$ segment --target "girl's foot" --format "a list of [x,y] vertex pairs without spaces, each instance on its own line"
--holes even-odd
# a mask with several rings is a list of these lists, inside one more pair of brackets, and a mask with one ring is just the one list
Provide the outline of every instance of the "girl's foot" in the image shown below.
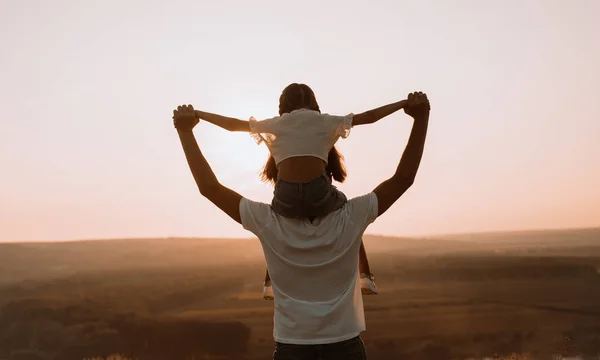
[[273,292],[272,285],[271,281],[265,281],[263,287],[263,298],[266,300],[274,300],[274,296]]
[[374,276],[373,274],[369,274],[361,273],[360,276],[360,281],[361,291],[363,295],[374,295],[378,294],[378,291],[376,286],[374,282]]

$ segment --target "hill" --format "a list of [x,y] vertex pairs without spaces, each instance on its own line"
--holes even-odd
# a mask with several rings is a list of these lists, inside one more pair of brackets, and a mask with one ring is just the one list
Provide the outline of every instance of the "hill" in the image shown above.
[[[187,238],[156,238],[152,239],[122,239],[58,242],[6,243],[0,244],[0,283],[8,283],[27,279],[31,280],[61,277],[80,272],[153,268],[186,267],[263,263],[264,260],[259,242],[255,239]],[[364,239],[368,254],[392,254],[409,256],[425,256],[447,254],[474,254],[481,255],[490,254],[525,255],[600,256],[600,228],[588,229],[464,234],[418,238],[406,238],[372,235],[366,235]]]

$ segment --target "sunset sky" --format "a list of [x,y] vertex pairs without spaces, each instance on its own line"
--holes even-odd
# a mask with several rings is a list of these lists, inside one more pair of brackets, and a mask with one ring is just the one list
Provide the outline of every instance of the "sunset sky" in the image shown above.
[[[323,112],[338,114],[355,113],[403,99],[409,91],[422,90],[429,95],[432,106],[429,137],[416,183],[395,206],[369,228],[368,233],[406,236],[475,231],[599,226],[600,218],[600,0],[349,1],[86,1],[4,0],[0,6],[0,241],[89,239],[115,237],[209,236],[249,237],[247,232],[199,195],[172,125],[172,109],[183,102],[202,110],[242,118],[275,116],[280,92],[289,82],[304,82],[314,89]],[[353,129],[350,137],[337,143],[346,160],[350,178],[339,187],[350,197],[362,195],[393,174],[409,134],[412,119],[401,111],[375,124]],[[198,142],[221,182],[251,199],[269,202],[273,188],[259,181],[258,173],[268,153],[246,134],[232,134],[205,122],[196,127]]]

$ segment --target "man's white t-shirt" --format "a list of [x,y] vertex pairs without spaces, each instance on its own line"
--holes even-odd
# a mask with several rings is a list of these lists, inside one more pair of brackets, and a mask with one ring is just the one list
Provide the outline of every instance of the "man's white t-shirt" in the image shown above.
[[362,237],[366,227],[376,219],[378,206],[375,192],[349,200],[342,208],[324,217],[317,218],[312,222],[307,219],[286,218],[275,213],[269,204],[256,202],[243,198],[240,202],[240,214],[243,227],[260,238],[273,286],[275,308],[274,313],[274,338],[277,342],[295,344],[324,344],[342,341],[355,337],[366,329],[358,268],[358,256]]

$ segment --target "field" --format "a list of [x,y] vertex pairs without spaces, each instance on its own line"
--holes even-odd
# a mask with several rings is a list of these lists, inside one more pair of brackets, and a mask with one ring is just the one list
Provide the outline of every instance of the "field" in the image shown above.
[[[119,353],[133,359],[147,360],[180,359],[270,359],[273,350],[272,325],[273,303],[260,298],[264,264],[258,240],[210,239],[139,239],[52,243],[0,244],[0,359],[46,359],[77,360]],[[600,229],[455,235],[444,237],[412,239],[366,236],[365,243],[381,295],[364,297],[368,331],[363,334],[370,359],[462,359],[527,353],[530,359],[550,359],[560,355],[590,357],[600,353]]]

